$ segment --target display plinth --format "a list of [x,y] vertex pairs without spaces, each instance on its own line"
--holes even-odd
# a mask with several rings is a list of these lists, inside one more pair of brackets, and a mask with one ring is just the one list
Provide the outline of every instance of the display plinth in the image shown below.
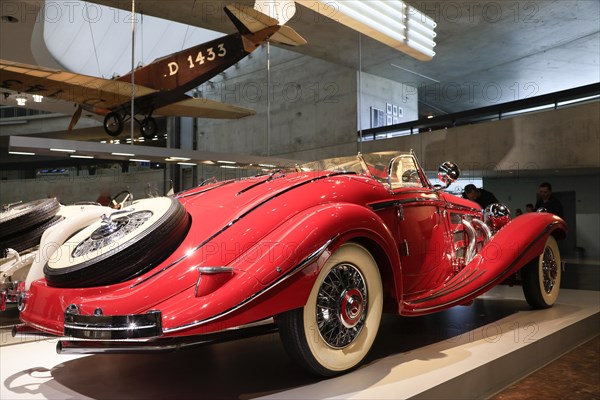
[[492,394],[598,334],[597,327],[600,321],[600,292],[563,290],[556,305],[548,310],[531,310],[523,299],[520,287],[500,286],[468,307],[456,307],[444,312],[423,317],[405,318],[385,315],[378,338],[365,364],[354,372],[328,380],[319,380],[303,372],[287,357],[276,334],[190,349],[170,354],[68,356],[55,354],[56,339],[6,345],[4,330],[0,356],[1,398],[21,399],[78,398],[183,398],[188,397],[223,398],[314,399],[332,398],[389,399],[414,398],[482,398]]

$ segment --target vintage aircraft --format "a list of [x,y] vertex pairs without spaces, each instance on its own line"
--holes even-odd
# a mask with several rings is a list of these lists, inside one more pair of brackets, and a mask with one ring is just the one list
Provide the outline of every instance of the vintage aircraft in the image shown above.
[[[139,124],[144,137],[150,138],[155,135],[157,126],[153,116],[183,116],[203,118],[238,118],[255,114],[251,110],[207,99],[192,97],[186,94],[247,56],[267,40],[288,45],[301,45],[307,42],[290,27],[283,25],[288,20],[269,7],[269,16],[256,9],[236,4],[225,7],[225,11],[239,32],[231,34],[158,59],[148,65],[135,69],[133,91],[131,73],[115,79],[105,79],[8,61],[0,59],[0,88],[6,91],[26,93],[72,102],[78,104],[68,129],[73,129],[84,110],[104,117],[104,129],[111,136],[118,136],[123,130],[125,122],[132,117]],[[133,116],[131,112],[132,92],[135,100]]]

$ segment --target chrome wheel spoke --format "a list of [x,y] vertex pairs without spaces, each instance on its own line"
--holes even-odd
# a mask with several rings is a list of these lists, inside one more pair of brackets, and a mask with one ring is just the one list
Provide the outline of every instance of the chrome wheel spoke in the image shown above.
[[552,290],[555,284],[558,273],[558,269],[559,267],[556,262],[555,256],[550,248],[546,248],[543,255],[542,264],[543,283],[545,292],[549,294]]
[[330,346],[337,349],[350,345],[358,336],[364,324],[367,312],[367,294],[365,281],[359,270],[353,264],[343,263],[334,267],[325,278],[321,285],[317,296],[316,313],[318,330],[323,340]]

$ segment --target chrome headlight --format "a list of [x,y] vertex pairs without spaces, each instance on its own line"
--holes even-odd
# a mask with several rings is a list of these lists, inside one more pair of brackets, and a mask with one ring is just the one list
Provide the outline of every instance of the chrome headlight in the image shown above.
[[505,225],[510,221],[510,212],[509,208],[502,204],[498,203],[494,203],[486,207],[484,211],[484,220],[493,231],[497,231]]

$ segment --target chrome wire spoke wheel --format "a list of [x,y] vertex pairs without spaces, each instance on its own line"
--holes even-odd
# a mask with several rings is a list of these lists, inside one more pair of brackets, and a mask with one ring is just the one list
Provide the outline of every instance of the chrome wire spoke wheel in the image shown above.
[[542,263],[543,281],[544,289],[547,294],[551,293],[554,287],[558,273],[558,266],[553,252],[551,248],[547,247],[544,252],[543,257]]
[[145,209],[144,211],[134,212],[125,216],[116,218],[113,220],[109,218],[104,218],[102,225],[95,230],[90,236],[86,238],[76,246],[71,254],[73,258],[81,257],[88,254],[97,252],[98,250],[116,243],[125,236],[133,232],[141,226],[152,217],[153,213]]
[[84,228],[75,232],[50,255],[44,269],[44,275],[48,284],[57,287],[85,287],[100,286],[118,283],[131,279],[148,271],[168,257],[176,249],[186,236],[190,220],[185,208],[178,200],[166,197],[149,198],[132,203],[131,207],[102,217]]
[[527,301],[532,307],[541,309],[551,307],[556,301],[560,290],[561,274],[561,258],[559,249],[556,241],[553,236],[549,236],[546,240],[542,253],[526,265],[521,269],[521,274],[524,294]]
[[364,278],[358,269],[353,264],[340,264],[331,270],[320,287],[317,297],[316,315],[319,333],[324,341],[333,348],[338,349],[344,348],[354,341],[362,329],[367,312],[367,303],[368,297]]
[[305,369],[320,376],[331,377],[358,367],[369,351],[378,332],[383,306],[383,289],[378,265],[369,251],[358,243],[348,242],[338,247],[328,259],[316,278],[306,303],[303,307],[288,311],[278,316],[277,321],[281,338],[288,354]]

